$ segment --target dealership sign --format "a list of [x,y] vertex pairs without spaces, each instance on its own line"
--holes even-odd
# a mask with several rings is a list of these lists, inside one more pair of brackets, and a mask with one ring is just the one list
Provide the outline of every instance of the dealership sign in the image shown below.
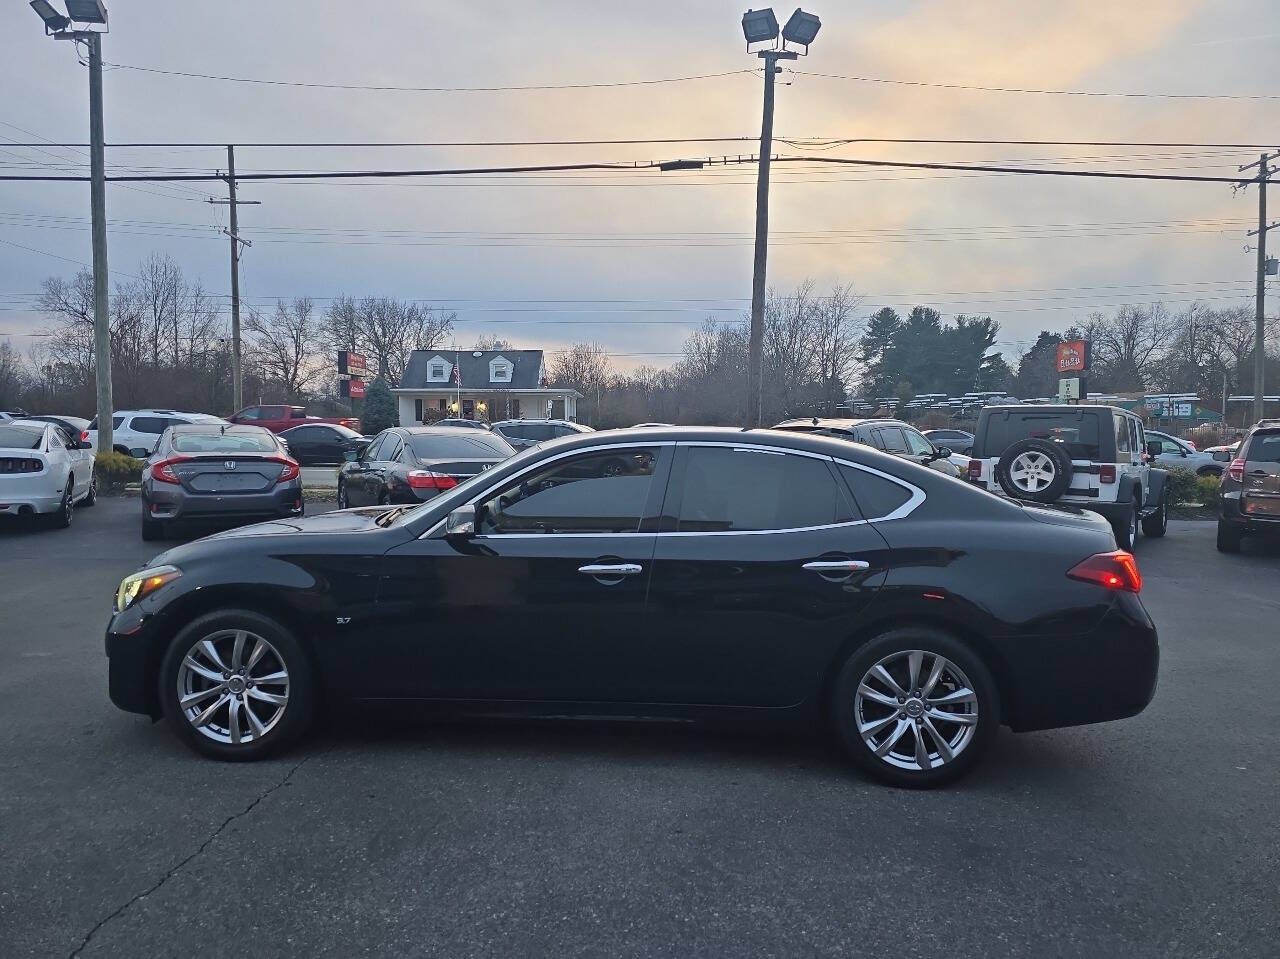
[[365,355],[349,351],[339,351],[337,355],[338,373],[342,375],[350,375],[362,377],[367,375],[368,369]]
[[366,385],[364,381],[359,379],[340,380],[341,388],[341,395],[354,399],[357,398],[364,398],[366,394]]
[[1058,343],[1056,357],[1058,374],[1077,373],[1082,373],[1088,370],[1090,355],[1089,342],[1085,340],[1069,340]]

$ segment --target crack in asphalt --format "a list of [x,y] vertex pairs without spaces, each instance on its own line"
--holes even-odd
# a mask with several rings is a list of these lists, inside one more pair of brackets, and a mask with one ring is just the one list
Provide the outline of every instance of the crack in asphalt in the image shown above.
[[68,959],[74,959],[85,949],[96,934],[106,925],[124,913],[134,904],[158,890],[186,866],[202,854],[231,823],[246,816],[265,799],[287,784],[298,770],[316,756],[312,754],[295,763],[281,779],[257,796],[242,810],[226,818],[199,846],[194,852],[169,869],[151,886],[135,895],[113,911],[95,923],[74,950],[69,953]]

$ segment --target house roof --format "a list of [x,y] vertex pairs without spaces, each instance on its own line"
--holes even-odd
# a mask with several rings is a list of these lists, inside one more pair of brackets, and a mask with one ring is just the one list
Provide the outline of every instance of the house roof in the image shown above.
[[[434,389],[452,385],[452,368],[448,371],[450,378],[447,382],[429,381],[427,365],[437,355],[452,364],[456,354],[463,389],[507,390],[536,389],[542,385],[540,379],[543,366],[543,350],[457,351],[441,349],[412,351],[398,389]],[[490,383],[490,361],[502,356],[512,364],[511,382]]]

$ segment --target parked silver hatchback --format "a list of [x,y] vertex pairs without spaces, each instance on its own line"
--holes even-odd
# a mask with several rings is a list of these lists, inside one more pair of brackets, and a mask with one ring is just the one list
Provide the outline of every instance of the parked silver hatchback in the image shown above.
[[300,515],[305,511],[300,468],[276,435],[261,427],[240,425],[190,424],[166,428],[144,468],[141,481],[142,538],[149,541],[163,537],[167,525],[184,520],[231,521],[235,524]]

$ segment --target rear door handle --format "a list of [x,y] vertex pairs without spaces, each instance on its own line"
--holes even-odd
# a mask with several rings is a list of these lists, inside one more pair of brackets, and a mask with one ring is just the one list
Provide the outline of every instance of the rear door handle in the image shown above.
[[870,562],[859,560],[837,560],[835,561],[812,561],[804,563],[802,567],[804,570],[822,573],[849,573],[868,570],[870,566]]
[[625,563],[623,564],[588,564],[578,568],[578,572],[593,576],[632,576],[642,573],[642,566],[638,564]]

